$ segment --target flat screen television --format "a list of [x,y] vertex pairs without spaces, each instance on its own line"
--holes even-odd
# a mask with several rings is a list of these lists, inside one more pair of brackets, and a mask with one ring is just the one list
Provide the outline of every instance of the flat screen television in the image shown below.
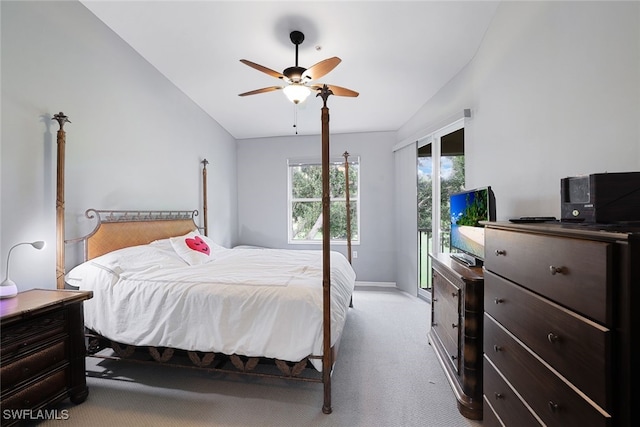
[[450,212],[451,224],[450,237],[451,257],[457,261],[469,266],[482,266],[485,256],[484,249],[484,227],[479,221],[495,221],[495,197],[490,186],[479,188],[455,193],[450,196]]

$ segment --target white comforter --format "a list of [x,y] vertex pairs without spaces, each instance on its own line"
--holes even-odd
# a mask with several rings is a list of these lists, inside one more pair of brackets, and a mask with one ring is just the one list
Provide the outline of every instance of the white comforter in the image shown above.
[[[83,290],[92,290],[95,296],[84,303],[85,325],[105,337],[120,343],[141,346],[171,347],[180,349],[267,357],[296,362],[309,355],[322,355],[322,252],[306,250],[215,248],[215,261],[200,265],[189,266],[179,257],[167,240],[115,251],[77,266],[66,275],[67,283]],[[331,252],[331,324],[333,345],[342,333],[355,280],[355,273],[345,257],[337,252]],[[315,368],[322,370],[320,360],[311,360]]]

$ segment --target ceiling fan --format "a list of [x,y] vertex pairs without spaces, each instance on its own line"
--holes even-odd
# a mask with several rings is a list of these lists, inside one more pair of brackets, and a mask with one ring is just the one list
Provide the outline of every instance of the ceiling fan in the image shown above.
[[241,59],[240,62],[285,82],[285,86],[271,86],[239,94],[239,96],[247,96],[279,90],[283,90],[288,99],[297,104],[304,101],[312,91],[319,91],[326,86],[334,96],[358,97],[359,93],[349,89],[333,85],[327,85],[319,83],[311,84],[311,81],[315,80],[325,75],[335,68],[342,60],[337,57],[329,58],[319,62],[307,69],[298,65],[298,47],[304,40],[304,34],[299,31],[292,31],[290,34],[290,39],[295,46],[295,66],[286,68],[282,73],[276,71],[245,59]]

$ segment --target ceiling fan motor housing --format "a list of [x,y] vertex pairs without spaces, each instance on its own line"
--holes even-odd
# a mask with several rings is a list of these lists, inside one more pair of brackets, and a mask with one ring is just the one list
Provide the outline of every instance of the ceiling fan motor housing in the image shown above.
[[306,68],[297,66],[292,66],[294,67],[289,67],[283,71],[283,75],[285,76],[291,81],[295,83],[299,83],[300,82],[302,78],[302,74],[306,71]]

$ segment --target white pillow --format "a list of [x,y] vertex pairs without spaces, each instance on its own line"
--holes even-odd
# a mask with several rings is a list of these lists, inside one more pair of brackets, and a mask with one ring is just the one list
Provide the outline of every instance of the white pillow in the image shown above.
[[182,236],[170,238],[171,245],[177,254],[186,262],[190,265],[200,265],[214,260],[215,259],[213,251],[215,244],[207,237],[196,232],[191,232]]

